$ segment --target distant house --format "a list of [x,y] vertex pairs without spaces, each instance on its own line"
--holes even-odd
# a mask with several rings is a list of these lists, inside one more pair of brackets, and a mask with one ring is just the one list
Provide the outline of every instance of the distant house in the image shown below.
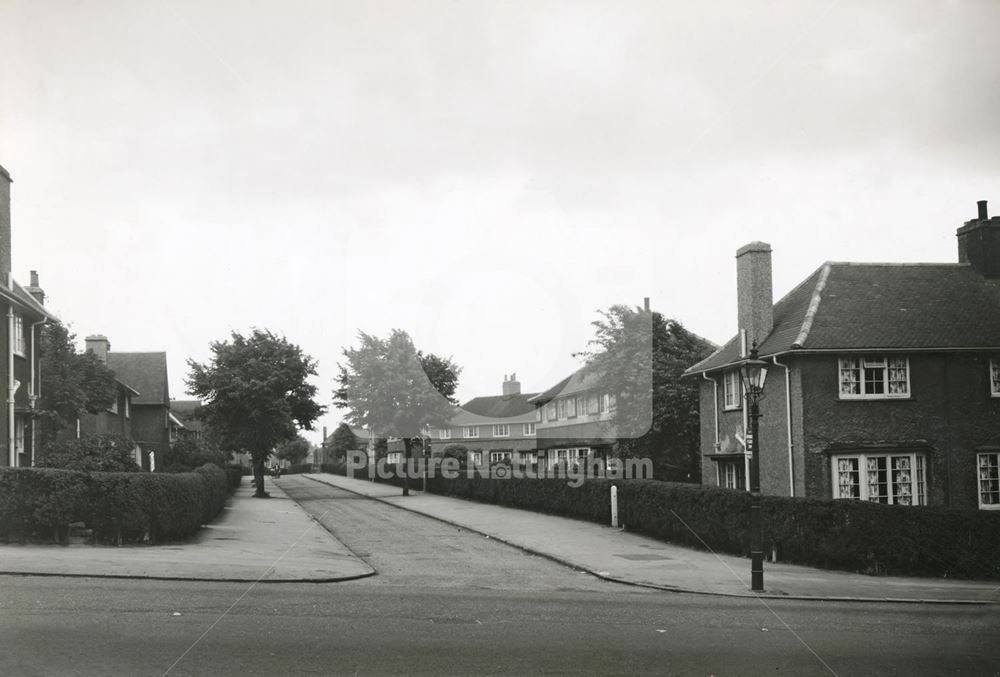
[[971,509],[1000,509],[1000,217],[988,218],[985,202],[979,203],[979,216],[958,229],[958,263],[825,263],[777,302],[772,305],[770,245],[754,242],[737,251],[738,333],[727,344],[686,372],[700,380],[701,447],[704,483],[746,490],[749,471],[746,404],[737,369],[754,343],[768,365],[759,434],[761,490],[766,494],[857,500],[906,505],[940,505]]
[[86,349],[92,352],[114,372],[116,379],[140,394],[131,396],[130,413],[132,439],[140,446],[142,452],[141,465],[145,470],[155,466],[155,456],[169,449],[171,433],[170,403],[165,352],[111,352],[109,339],[101,334],[86,337]]
[[204,423],[197,415],[202,406],[201,400],[170,400],[172,439],[191,439],[198,440],[202,438],[204,427]]
[[117,377],[115,383],[115,399],[111,406],[104,411],[93,414],[84,414],[78,420],[77,436],[91,434],[118,434],[132,439],[131,415],[133,399],[139,395],[138,391]]
[[440,457],[449,446],[458,445],[469,449],[468,462],[478,465],[489,465],[501,463],[536,464],[536,429],[535,408],[529,401],[535,393],[521,393],[521,385],[514,374],[504,377],[501,395],[476,397],[463,404],[447,426],[429,431],[428,437],[432,455]]
[[550,470],[558,464],[584,463],[589,459],[599,458],[607,460],[611,455],[616,436],[613,420],[616,403],[616,394],[605,389],[599,375],[585,368],[581,368],[545,391],[530,398],[529,402],[533,407],[537,433],[537,451],[540,465]]
[[0,455],[0,466],[32,466],[35,458],[36,443],[33,424],[39,392],[39,357],[38,348],[41,325],[56,319],[44,306],[45,294],[39,285],[37,272],[31,271],[31,284],[26,288],[17,283],[12,277],[10,189],[12,181],[8,172],[0,166],[0,311],[6,319],[6,329],[0,332],[0,348],[4,357],[0,362],[0,381],[4,384],[6,408],[0,419],[0,435],[5,452]]

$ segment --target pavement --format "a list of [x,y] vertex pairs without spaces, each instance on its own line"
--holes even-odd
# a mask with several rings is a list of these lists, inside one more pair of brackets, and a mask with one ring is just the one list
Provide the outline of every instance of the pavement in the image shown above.
[[180,543],[149,546],[137,545],[120,547],[83,545],[0,545],[0,574],[220,581],[287,582],[335,582],[372,576],[376,572],[318,524],[272,481],[268,480],[266,487],[271,499],[253,499],[250,486],[240,487],[230,499],[222,514],[193,538]]
[[761,595],[749,592],[749,559],[687,548],[594,523],[415,491],[405,498],[398,487],[329,474],[306,474],[308,478],[461,527],[610,581],[670,591],[729,596],[811,600],[980,604],[1000,604],[1000,582],[924,578],[872,576],[773,562],[765,562],[765,591]]
[[[929,578],[879,577],[766,561],[764,594],[749,592],[749,559],[678,546],[605,525],[416,491],[403,498],[400,488],[329,474],[308,474],[304,477],[477,533],[609,581],[668,591],[742,597],[845,601],[1000,604],[1000,583]],[[186,542],[153,546],[29,545],[0,545],[0,574],[220,581],[287,582],[338,582],[376,575],[376,571],[320,525],[281,489],[280,481],[268,480],[269,500],[254,499],[248,485],[237,490],[220,517]]]

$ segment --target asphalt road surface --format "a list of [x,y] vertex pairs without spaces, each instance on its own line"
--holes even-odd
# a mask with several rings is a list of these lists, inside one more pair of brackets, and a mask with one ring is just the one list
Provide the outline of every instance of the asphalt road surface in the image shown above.
[[834,675],[1000,675],[1000,612],[995,607],[779,602],[664,593],[604,582],[483,537],[301,478],[282,478],[281,487],[380,573],[377,577],[339,584],[245,584],[0,576],[0,676],[61,675],[227,675],[535,674]]

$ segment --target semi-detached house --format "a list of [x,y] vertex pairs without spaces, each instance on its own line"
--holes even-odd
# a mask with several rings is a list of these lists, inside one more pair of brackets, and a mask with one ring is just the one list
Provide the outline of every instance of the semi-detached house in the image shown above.
[[754,342],[767,365],[759,432],[761,489],[764,494],[858,500],[907,505],[939,505],[970,509],[1000,509],[1000,217],[989,218],[985,201],[978,204],[978,216],[957,229],[958,259],[956,263],[825,263],[777,302],[772,305],[770,245],[756,241],[737,251],[738,334],[712,355],[686,371],[699,380],[703,483],[746,490],[749,467],[746,406],[737,369]]

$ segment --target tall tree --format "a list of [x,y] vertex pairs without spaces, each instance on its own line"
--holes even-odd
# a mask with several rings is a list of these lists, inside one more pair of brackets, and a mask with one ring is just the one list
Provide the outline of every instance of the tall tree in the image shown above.
[[[370,428],[380,436],[395,436],[403,439],[406,464],[412,456],[413,438],[420,437],[428,426],[444,426],[455,412],[454,394],[460,370],[450,359],[418,352],[407,332],[396,329],[386,339],[359,332],[359,346],[343,350],[345,361],[339,365],[338,388],[333,392],[336,406],[346,409],[348,421],[357,426]],[[404,472],[403,495],[409,495],[409,476]]]
[[294,439],[283,442],[278,445],[275,455],[279,461],[286,461],[292,466],[300,464],[308,455],[311,448],[310,443],[305,439],[299,436]]
[[73,427],[77,419],[86,412],[97,413],[113,405],[117,394],[114,374],[92,353],[78,353],[75,348],[75,336],[62,323],[51,323],[43,326],[39,343],[40,355],[39,441],[43,449],[48,449],[55,441],[60,431]]
[[334,431],[325,444],[325,456],[330,459],[336,461],[340,461],[346,458],[347,452],[359,448],[359,441],[349,426],[345,423],[341,423]]
[[680,323],[657,312],[617,305],[601,313],[603,318],[594,322],[595,336],[587,353],[588,369],[600,374],[609,391],[618,396],[611,424],[619,436],[617,449],[620,456],[651,458],[655,476],[665,480],[700,482],[698,382],[680,378],[686,368],[708,356],[716,348],[710,342],[690,332]]
[[188,359],[190,372],[186,382],[190,392],[204,401],[202,416],[218,437],[224,448],[248,452],[252,460],[257,497],[267,497],[264,487],[264,466],[267,458],[278,443],[296,438],[300,429],[310,430],[325,408],[314,401],[317,390],[307,379],[316,374],[316,362],[296,345],[268,331],[254,329],[248,337],[233,331],[229,341],[211,343],[212,359],[204,365]]

